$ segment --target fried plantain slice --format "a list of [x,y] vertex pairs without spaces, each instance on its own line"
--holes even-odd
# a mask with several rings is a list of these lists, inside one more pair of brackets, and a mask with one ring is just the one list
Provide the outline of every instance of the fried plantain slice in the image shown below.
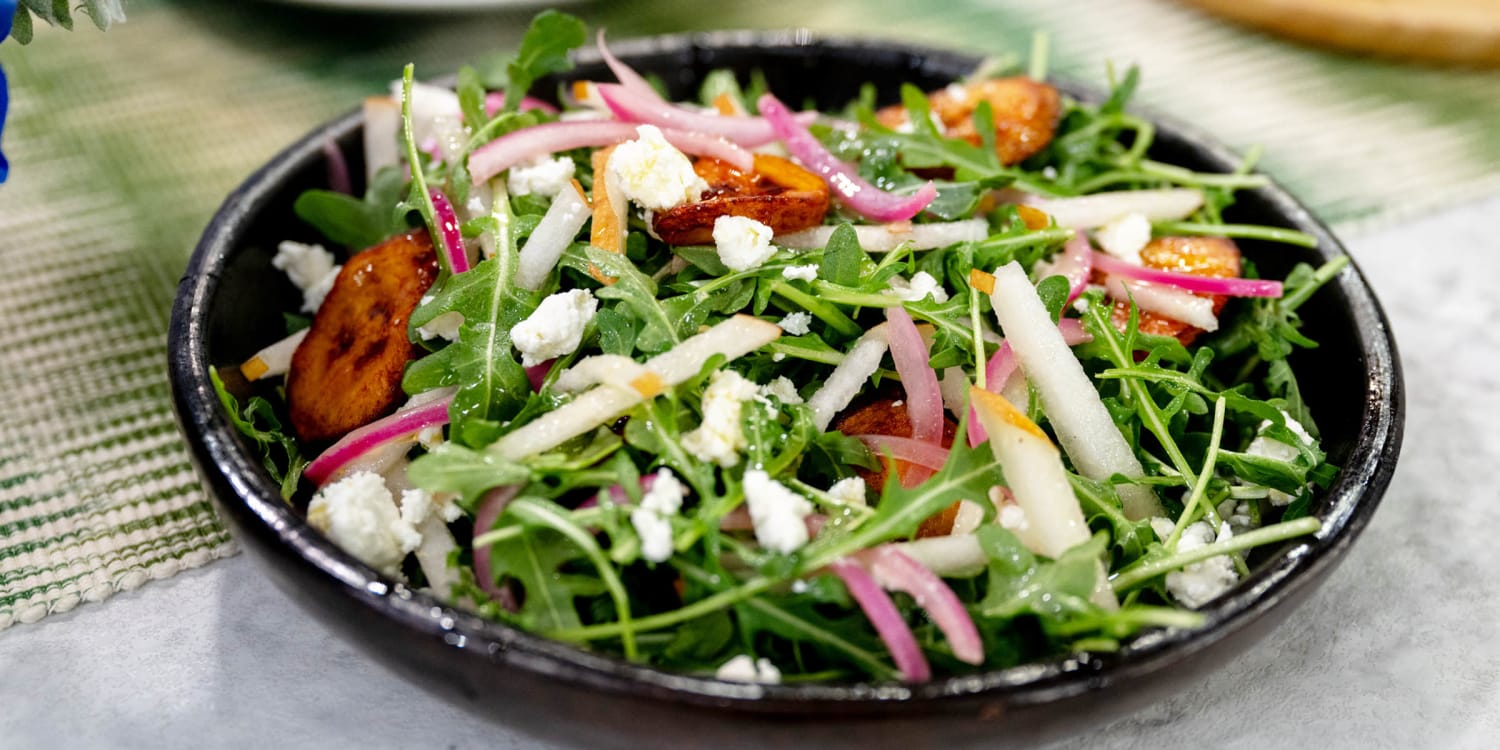
[[293,356],[287,379],[287,398],[292,426],[301,440],[313,444],[331,441],[390,412],[401,399],[401,376],[415,349],[407,334],[408,318],[437,276],[438,267],[429,236],[423,231],[398,236],[356,255],[345,264],[317,313],[309,332]]
[[[1154,269],[1214,278],[1237,278],[1241,272],[1241,254],[1236,244],[1228,237],[1170,236],[1153,239],[1140,253],[1143,265]],[[1183,345],[1189,345],[1204,331],[1195,326],[1150,312],[1140,311],[1138,329],[1146,334],[1176,337]],[[1122,331],[1127,327],[1129,318],[1129,304],[1118,300],[1112,310],[1112,322]],[[1227,301],[1224,295],[1202,295],[1213,299],[1213,314],[1219,315]]]
[[671,245],[700,245],[713,243],[713,225],[718,218],[726,215],[748,217],[768,226],[779,236],[820,225],[830,206],[830,191],[821,178],[786,159],[758,153],[754,158],[754,172],[747,173],[717,159],[701,158],[694,161],[694,171],[710,185],[701,200],[656,213],[653,220],[653,229],[661,239]]
[[[882,435],[911,438],[912,426],[908,412],[903,402],[895,398],[878,398],[845,414],[835,423],[834,428],[847,435]],[[950,532],[960,504],[956,502],[943,510],[924,520],[918,530],[917,537],[946,535]],[[877,494],[883,488],[888,473],[893,467],[899,479],[912,465],[908,462],[895,460],[888,463],[881,457],[884,469],[874,472],[856,468],[857,473]],[[942,442],[944,447],[950,447],[956,435],[957,425],[946,417]]]
[[[1045,148],[1053,137],[1061,109],[1060,94],[1051,85],[1022,76],[981,81],[965,85],[952,85],[928,94],[931,111],[942,122],[946,135],[978,145],[983,141],[973,125],[973,114],[982,101],[990,103],[996,133],[995,149],[1002,163],[1008,165],[1019,163]],[[880,110],[875,117],[882,125],[894,128],[906,122],[908,116],[904,106],[895,105]]]

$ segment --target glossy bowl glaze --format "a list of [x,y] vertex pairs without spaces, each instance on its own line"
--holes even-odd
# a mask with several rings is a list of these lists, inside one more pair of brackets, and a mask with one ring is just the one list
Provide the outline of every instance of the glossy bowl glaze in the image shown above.
[[[1118,654],[1051,661],[918,685],[862,684],[745,685],[662,671],[557,643],[458,611],[377,574],[327,541],[287,505],[217,401],[208,377],[210,367],[238,363],[282,333],[279,310],[296,309],[300,296],[269,263],[278,241],[319,239],[291,211],[299,192],[324,185],[323,143],[331,139],[343,149],[356,174],[361,174],[361,116],[356,112],[319,128],[269,162],[229,196],[201,239],[180,286],[170,325],[170,372],[177,414],[204,482],[243,544],[282,588],[323,621],[402,674],[485,714],[532,733],[589,746],[762,746],[782,742],[808,746],[945,747],[969,742],[1019,746],[1103,722],[1194,682],[1266,634],[1328,575],[1369,520],[1389,482],[1400,443],[1403,409],[1401,372],[1387,320],[1359,271],[1352,264],[1301,308],[1307,333],[1322,345],[1294,356],[1331,460],[1344,468],[1336,483],[1316,504],[1323,530],[1265,555],[1250,577],[1204,610],[1208,624],[1197,630],[1148,632],[1128,641]],[[902,81],[933,89],[972,71],[979,57],[885,42],[818,38],[805,32],[676,35],[617,44],[617,52],[640,70],[660,75],[676,97],[692,95],[701,76],[713,68],[760,69],[783,100],[839,107],[871,80],[883,101],[894,101]],[[1275,186],[1244,192],[1225,220],[1293,227],[1319,238],[1316,251],[1244,241],[1242,248],[1268,277],[1281,277],[1299,260],[1316,264],[1345,253],[1338,241],[1289,194]],[[1227,149],[1185,127],[1153,116],[1159,127],[1152,157],[1197,169],[1228,172],[1238,161]],[[605,77],[595,54],[584,52],[574,76]],[[1094,98],[1089,90],[1063,85],[1075,97]]]

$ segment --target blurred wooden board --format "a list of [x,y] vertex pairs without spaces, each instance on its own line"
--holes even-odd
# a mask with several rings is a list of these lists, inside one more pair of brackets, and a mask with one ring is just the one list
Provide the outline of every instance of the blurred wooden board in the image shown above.
[[1251,26],[1310,43],[1394,57],[1449,62],[1500,65],[1500,0],[1183,0],[1189,4]]

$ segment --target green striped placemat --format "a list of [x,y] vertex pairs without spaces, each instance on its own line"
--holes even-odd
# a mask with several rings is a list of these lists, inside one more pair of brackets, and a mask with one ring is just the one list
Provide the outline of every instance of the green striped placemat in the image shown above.
[[[377,90],[409,59],[434,76],[478,54],[514,44],[530,9],[460,19],[329,15],[267,3],[172,3],[131,0],[128,22],[103,35],[85,27],[66,35],[41,28],[32,46],[0,45],[0,60],[11,82],[12,109],[3,144],[12,164],[11,179],[0,190],[0,550],[0,630],[233,553],[234,547],[197,485],[173,425],[165,376],[165,329],[172,295],[195,238],[223,196],[264,160],[306,130]],[[1105,60],[1143,65],[1143,101],[1194,123],[1241,149],[1260,142],[1268,150],[1264,166],[1346,233],[1500,189],[1500,73],[1400,66],[1298,47],[1229,26],[1171,2],[1144,0],[1083,1],[961,0],[923,4],[886,0],[768,0],[724,4],[687,0],[640,0],[572,7],[617,37],[695,29],[806,27],[826,32],[876,35],[985,52],[1025,54],[1034,29],[1050,30],[1055,72],[1097,82]]]

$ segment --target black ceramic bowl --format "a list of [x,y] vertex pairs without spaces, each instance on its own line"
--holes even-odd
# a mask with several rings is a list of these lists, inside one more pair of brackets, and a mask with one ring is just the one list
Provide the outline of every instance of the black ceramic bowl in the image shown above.
[[[1322,531],[1270,553],[1236,589],[1204,610],[1208,624],[1197,630],[1148,632],[1126,643],[1118,654],[1084,659],[1068,658],[919,685],[820,684],[755,686],[665,672],[560,644],[452,609],[377,574],[314,532],[285,502],[215,398],[208,376],[210,366],[238,363],[282,333],[279,309],[294,309],[297,293],[268,262],[278,240],[318,238],[292,214],[292,202],[303,189],[322,186],[325,173],[321,144],[335,139],[359,174],[361,119],[357,112],[318,129],[268,163],[229,197],[204,234],[181,284],[170,326],[170,370],[177,412],[201,474],[246,549],[265,562],[275,581],[310,611],[406,676],[516,727],[590,746],[762,746],[781,741],[810,745],[946,746],[967,741],[1020,744],[1108,719],[1194,681],[1262,637],[1327,576],[1372,515],[1392,474],[1401,436],[1403,397],[1398,359],[1386,319],[1362,276],[1352,265],[1302,307],[1307,333],[1323,345],[1295,355],[1331,461],[1344,467],[1335,486],[1317,502]],[[871,80],[884,101],[894,101],[902,81],[933,90],[972,70],[976,56],[881,42],[824,39],[792,32],[673,36],[619,44],[620,54],[643,71],[661,75],[676,96],[690,95],[701,76],[712,68],[760,69],[781,98],[838,107]],[[1345,253],[1336,239],[1284,190],[1272,187],[1243,193],[1225,220],[1294,227],[1319,238],[1316,251],[1243,242],[1245,253],[1270,277],[1281,277],[1298,261],[1321,262]],[[1153,157],[1197,169],[1227,172],[1237,161],[1226,149],[1184,127],[1155,118],[1160,126]],[[605,76],[595,54],[583,53],[576,76]],[[1091,98],[1088,91],[1063,86],[1076,96]]]

